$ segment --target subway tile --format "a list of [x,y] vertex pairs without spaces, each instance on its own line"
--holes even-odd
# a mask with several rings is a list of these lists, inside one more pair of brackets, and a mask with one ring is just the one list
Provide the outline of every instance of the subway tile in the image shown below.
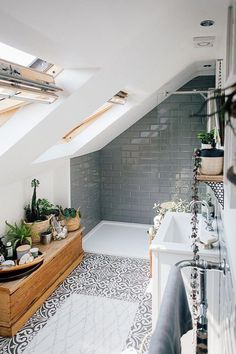
[[[195,133],[205,129],[205,121],[189,116],[200,107],[200,100],[193,98],[198,95],[177,95],[168,98],[119,136],[98,152],[71,159],[71,177],[72,203],[76,204],[80,200],[86,213],[92,217],[84,220],[88,229],[101,218],[112,220],[147,223],[152,221],[154,214],[152,208],[154,201],[167,201],[177,193],[183,197],[189,194],[188,190],[192,177],[192,170],[193,166],[192,157],[193,148],[199,144]],[[201,85],[201,78],[192,82]],[[207,82],[204,77],[203,84]]]

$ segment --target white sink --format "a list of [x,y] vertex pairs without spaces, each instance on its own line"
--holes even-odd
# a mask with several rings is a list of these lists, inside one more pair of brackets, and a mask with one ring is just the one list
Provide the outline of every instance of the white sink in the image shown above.
[[[192,230],[191,219],[192,215],[189,213],[182,213],[168,212],[165,216],[155,238],[152,242],[151,248],[152,252],[153,303],[152,320],[154,329],[157,321],[159,309],[161,305],[162,298],[170,269],[173,265],[182,260],[192,259],[193,255],[191,245],[192,241],[191,236]],[[208,286],[207,284],[209,306],[208,310],[209,318],[209,354],[218,353],[216,349],[217,343],[215,334],[214,321],[218,313],[218,307],[219,301],[218,294],[219,284],[218,273],[211,271],[208,275]],[[199,245],[199,254],[202,259],[213,261],[219,261],[219,252],[217,242],[212,249],[205,249]],[[198,235],[200,239],[205,240],[212,236],[217,237],[217,231],[212,232],[205,230],[205,223],[203,217],[199,214]],[[192,354],[192,339],[190,331],[183,342],[183,354],[187,353]],[[183,277],[187,292],[189,292],[190,276],[190,268],[184,268],[182,272]],[[216,220],[213,224],[214,231],[217,229]]]
[[[153,242],[152,247],[154,249],[160,249],[163,251],[165,250],[169,252],[192,254],[191,244],[192,240],[191,236],[192,230],[191,219],[192,215],[189,213],[184,213],[168,212],[165,216],[160,227],[158,231],[157,236]],[[206,225],[204,220],[202,216],[198,215],[199,224],[198,225],[198,235],[201,241],[206,242],[208,239],[213,238],[217,239],[216,224],[215,220],[213,223],[213,227],[214,231],[210,231],[206,230]],[[200,253],[206,254],[214,252],[214,248],[213,250],[204,249],[203,245],[199,244]],[[217,250],[217,243],[215,248]]]
[[171,213],[167,213],[158,232],[157,239],[158,237],[158,244],[161,242],[175,243],[188,244],[190,243],[191,227],[191,214],[187,213],[183,213],[169,212]]

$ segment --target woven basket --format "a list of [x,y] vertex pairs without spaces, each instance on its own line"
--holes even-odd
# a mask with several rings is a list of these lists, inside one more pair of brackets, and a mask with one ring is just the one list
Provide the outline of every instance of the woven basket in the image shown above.
[[201,162],[200,173],[206,175],[218,175],[222,174],[223,170],[223,157],[201,157]]
[[50,219],[52,218],[49,218],[49,219],[41,221],[33,222],[34,223],[29,223],[25,222],[25,224],[29,226],[31,229],[32,235],[32,239],[33,243],[37,243],[40,242],[40,233],[47,231],[50,225]]
[[67,219],[65,219],[65,224],[67,228],[68,232],[77,231],[75,230],[79,229],[80,225],[80,219],[77,213],[76,217]]

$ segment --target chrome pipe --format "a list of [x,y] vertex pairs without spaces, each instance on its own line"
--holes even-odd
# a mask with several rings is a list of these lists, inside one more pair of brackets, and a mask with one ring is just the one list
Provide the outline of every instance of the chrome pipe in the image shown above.
[[201,260],[183,260],[177,263],[176,264],[177,267],[181,269],[187,267],[195,267],[199,269],[208,270],[212,270],[223,271],[224,275],[229,271],[229,267],[224,258],[222,262],[216,262],[208,261],[200,259]]

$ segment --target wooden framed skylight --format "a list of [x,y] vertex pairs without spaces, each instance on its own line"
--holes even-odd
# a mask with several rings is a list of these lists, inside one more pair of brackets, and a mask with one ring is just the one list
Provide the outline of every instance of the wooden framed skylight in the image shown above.
[[111,103],[107,103],[101,107],[91,115],[84,120],[66,134],[63,137],[61,141],[61,142],[66,143],[64,142],[69,142],[76,136],[80,133],[98,118],[104,113],[112,108],[113,104]]
[[101,115],[111,109],[114,105],[115,104],[125,104],[126,101],[128,96],[128,93],[124,91],[120,91],[110,99],[101,107],[91,115],[85,119],[81,122],[75,127],[63,136],[61,143],[67,143],[69,142],[79,134],[86,128],[100,117],[103,116]]
[[[0,65],[2,75],[0,91],[0,126],[7,122],[18,109],[23,106],[32,102],[51,103],[55,101],[58,97],[55,93],[54,88],[56,87],[54,84],[54,78],[64,70],[57,65],[51,64],[39,58],[37,58],[29,54],[4,44],[5,43],[0,43],[0,50],[1,54]],[[50,86],[53,88],[48,90],[47,89],[46,85]],[[9,76],[9,83],[7,80],[5,76]],[[46,86],[40,89],[39,85]]]

